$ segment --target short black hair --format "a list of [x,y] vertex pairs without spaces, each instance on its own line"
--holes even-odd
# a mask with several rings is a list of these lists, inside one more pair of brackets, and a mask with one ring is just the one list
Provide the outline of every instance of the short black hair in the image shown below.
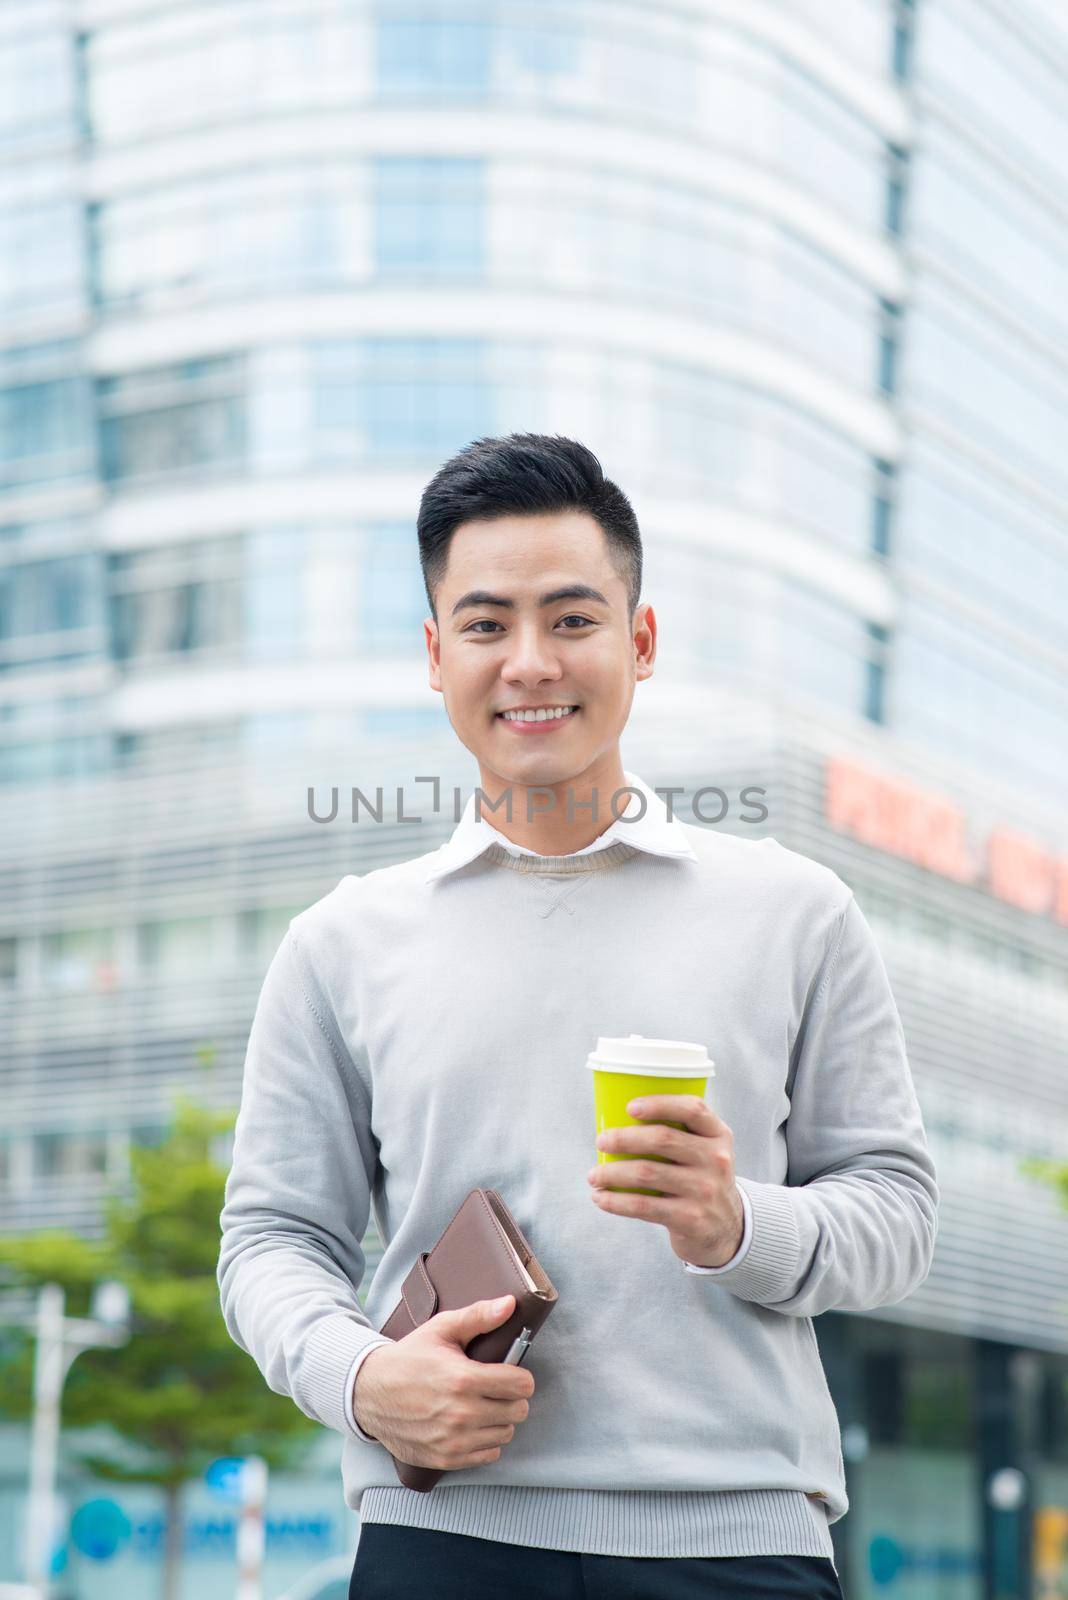
[[477,439],[441,466],[422,493],[417,521],[420,561],[432,617],[438,621],[434,596],[445,575],[450,542],[457,525],[515,514],[545,514],[574,509],[588,512],[603,529],[619,575],[626,584],[631,617],[640,601],[642,569],[642,544],[637,518],[628,498],[614,482],[606,478],[596,454],[578,441],[559,435],[513,433],[502,437]]

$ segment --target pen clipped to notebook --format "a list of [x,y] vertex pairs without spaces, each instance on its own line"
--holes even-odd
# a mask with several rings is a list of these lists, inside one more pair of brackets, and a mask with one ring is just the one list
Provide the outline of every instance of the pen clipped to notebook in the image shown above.
[[503,1360],[503,1364],[521,1364],[532,1341],[533,1333],[529,1327],[525,1327],[516,1339]]

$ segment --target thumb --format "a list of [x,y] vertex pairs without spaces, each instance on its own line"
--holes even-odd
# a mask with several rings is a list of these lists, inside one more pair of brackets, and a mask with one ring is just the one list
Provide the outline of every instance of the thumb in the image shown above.
[[432,1320],[446,1338],[465,1346],[476,1334],[496,1327],[505,1321],[514,1309],[514,1296],[508,1295],[496,1300],[481,1300],[464,1307],[438,1313]]

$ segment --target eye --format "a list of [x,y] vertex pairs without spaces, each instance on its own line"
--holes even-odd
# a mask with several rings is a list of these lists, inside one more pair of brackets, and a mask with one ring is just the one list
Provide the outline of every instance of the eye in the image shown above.
[[[481,619],[470,624],[461,631],[466,632],[471,632],[485,628],[496,628],[500,625],[494,619]],[[579,622],[583,627],[596,625],[592,620],[576,614],[570,614],[560,619],[560,622]],[[580,631],[574,628],[568,628],[564,631]],[[483,637],[492,636],[482,633]]]

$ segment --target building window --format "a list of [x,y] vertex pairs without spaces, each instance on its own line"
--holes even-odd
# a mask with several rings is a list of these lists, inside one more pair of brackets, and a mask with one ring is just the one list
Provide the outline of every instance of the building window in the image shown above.
[[116,975],[114,948],[114,930],[110,928],[95,928],[57,931],[45,934],[41,942],[41,977],[44,987],[72,991],[107,991],[114,986]]
[[137,927],[138,965],[143,974],[152,980],[169,981],[215,973],[219,970],[221,951],[221,931],[219,919],[211,916],[201,916],[142,923]]
[[115,196],[95,208],[91,215],[95,292],[102,305],[124,309],[168,309],[216,297],[279,289],[310,288],[366,279],[364,163],[340,158],[316,164],[313,172],[300,162],[279,163],[261,171],[249,170]]
[[0,317],[25,315],[28,311],[46,309],[57,315],[78,308],[82,289],[82,265],[79,209],[72,200],[42,204],[22,204],[0,211]]
[[865,705],[865,715],[870,721],[882,724],[885,720],[886,646],[889,638],[887,628],[874,623],[868,623],[868,631],[871,642],[869,659],[866,664],[867,671]]
[[286,935],[291,921],[305,908],[295,905],[278,907],[259,907],[247,909],[238,913],[238,952],[241,960],[259,968],[273,957]]
[[363,649],[401,654],[422,652],[422,622],[429,614],[429,606],[422,578],[415,525],[409,522],[371,524],[364,533],[364,573],[357,638]]
[[15,43],[0,45],[0,148],[11,150],[31,139],[54,138],[63,133],[72,136],[74,132],[76,101],[70,31],[58,21],[48,32],[40,29],[30,36],[32,13],[28,11],[12,28],[10,37]]
[[221,722],[202,724],[184,724],[174,728],[142,733],[129,733],[117,735],[114,742],[114,756],[117,767],[133,770],[173,770],[199,766],[209,759],[225,763],[231,760],[240,739],[240,722],[233,718]]
[[99,387],[104,474],[111,480],[172,474],[195,468],[239,466],[245,458],[247,446],[244,360],[240,355],[200,360],[102,380]]
[[1068,483],[1064,460],[1064,383],[1055,362],[1039,349],[984,314],[965,297],[952,292],[930,274],[909,303],[909,399],[923,409],[931,409],[975,445],[1000,457],[1004,468],[1019,468],[1062,495]]
[[69,1131],[38,1133],[32,1139],[32,1164],[34,1178],[80,1178],[104,1174],[107,1169],[107,1136],[102,1132]]
[[6,375],[0,369],[0,488],[75,476],[88,472],[92,466],[91,427],[87,384],[82,378],[70,376],[3,387]]
[[1063,239],[1052,208],[1043,204],[1041,187],[1025,187],[946,128],[930,126],[924,137],[923,159],[916,163],[910,187],[909,235],[949,265],[963,271],[972,283],[992,294],[1057,340],[1063,338],[1064,306]]
[[487,369],[487,342],[472,338],[385,338],[319,342],[312,351],[316,445],[320,458],[352,461],[367,453],[382,460],[444,458],[477,437],[495,433],[494,385]]
[[876,479],[872,510],[872,552],[884,558],[889,558],[896,478],[895,468],[886,463],[878,462],[876,466]]
[[301,654],[307,631],[307,611],[304,586],[308,573],[308,554],[306,529],[276,526],[255,529],[247,536],[243,628],[246,654],[249,659],[274,661],[293,658]]
[[869,643],[864,623],[853,613],[817,591],[799,584],[779,588],[781,647],[776,690],[789,697],[810,698],[858,717],[863,712]]
[[380,276],[424,275],[461,278],[477,275],[483,270],[485,218],[483,192],[485,162],[475,159],[392,156],[377,158],[373,164],[374,257]]
[[989,631],[955,612],[952,605],[933,599],[910,598],[902,608],[895,632],[895,725],[903,736],[927,740],[976,765],[992,764],[992,771],[1011,771],[1018,781],[1039,782],[1061,797],[1068,774],[1068,754],[1063,736],[1065,701],[1063,687],[1048,664],[1039,658],[1026,659]]
[[137,1125],[129,1130],[128,1137],[129,1145],[134,1148],[157,1148],[167,1140],[169,1129],[165,1124],[150,1123]]
[[[883,141],[852,112],[836,102],[815,80],[783,60],[767,67],[774,97],[770,111],[778,125],[777,161],[808,189],[816,189],[839,210],[860,224],[876,227],[881,219],[884,203],[880,158],[885,148]],[[755,99],[753,89],[746,83],[743,117],[751,116]],[[739,136],[737,128],[731,130],[735,140]]]
[[884,300],[881,304],[881,320],[879,345],[878,386],[883,393],[889,396],[895,392],[897,381],[897,362],[899,346],[901,317],[900,308]]
[[368,739],[387,738],[416,738],[443,732],[447,723],[442,707],[398,707],[365,712],[363,720],[363,732]]
[[910,75],[913,32],[915,21],[913,0],[897,0],[893,28],[891,66],[894,77],[900,82],[905,83]]
[[81,555],[0,567],[0,671],[41,661],[70,660],[99,651],[102,644],[101,627],[103,615],[101,571],[96,555]]
[[103,736],[55,737],[19,743],[0,743],[0,784],[32,783],[87,776],[103,771],[108,765],[107,743]]
[[263,756],[275,760],[290,756],[307,738],[311,719],[306,711],[289,712],[269,712],[243,717],[241,724],[241,741],[243,748],[255,756]]
[[[920,55],[915,71],[922,76],[925,92],[934,96],[950,117],[982,130],[983,135],[1003,156],[1021,163],[1058,194],[1061,183],[1061,155],[1068,130],[1062,70],[1056,44],[1045,50],[1023,20],[1033,7],[994,11],[982,6],[923,5],[916,43]],[[1063,5],[1058,8],[1057,23],[1063,26]]]
[[202,128],[260,114],[289,114],[313,106],[351,106],[363,89],[366,23],[360,7],[334,0],[328,5],[265,4],[258,0],[221,4],[200,0],[195,6],[151,7],[124,15],[118,25],[92,26],[84,34],[84,71],[86,108],[95,144],[131,144],[169,129]]
[[908,170],[908,158],[906,152],[896,147],[890,147],[888,156],[889,168],[887,178],[886,211],[886,230],[893,235],[900,236],[904,231],[904,211]]
[[375,23],[376,82],[380,94],[418,94],[430,91],[458,98],[485,95],[490,83],[492,54],[490,25],[487,21],[434,18],[421,13],[405,20],[380,14]]
[[121,662],[236,648],[241,636],[241,577],[242,543],[241,536],[113,555],[108,561],[113,656]]

